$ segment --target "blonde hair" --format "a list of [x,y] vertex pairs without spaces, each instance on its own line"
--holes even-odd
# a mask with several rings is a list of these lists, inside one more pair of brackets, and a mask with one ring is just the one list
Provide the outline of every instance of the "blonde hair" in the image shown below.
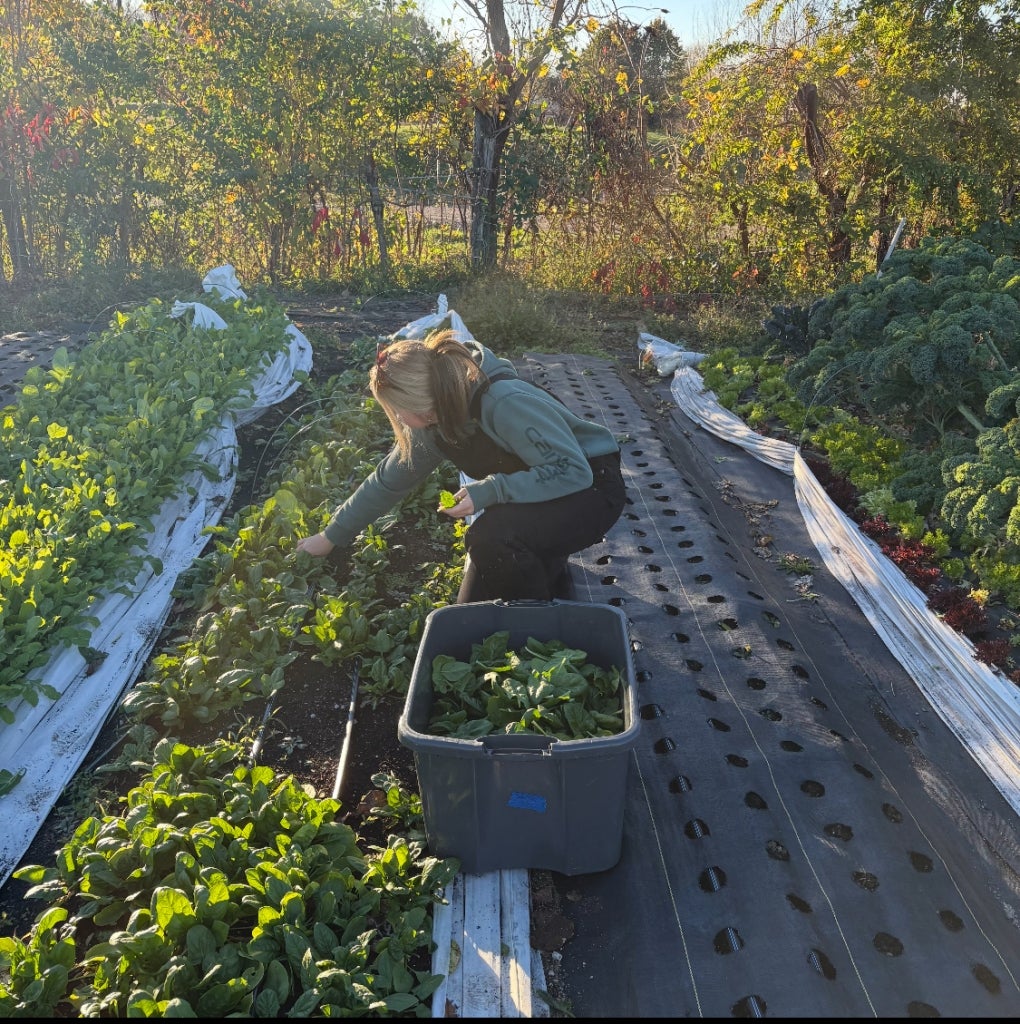
[[402,340],[394,342],[380,350],[369,375],[369,388],[389,419],[401,457],[405,462],[410,459],[413,434],[400,417],[402,412],[426,418],[434,414],[440,434],[447,440],[455,441],[463,437],[470,414],[470,398],[476,382],[486,377],[451,329],[430,334],[425,340]]

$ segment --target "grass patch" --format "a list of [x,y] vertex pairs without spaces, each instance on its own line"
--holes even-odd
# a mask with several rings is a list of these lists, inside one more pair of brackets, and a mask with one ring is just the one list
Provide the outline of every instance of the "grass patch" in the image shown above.
[[88,333],[99,333],[108,327],[116,311],[125,311],[150,302],[155,296],[192,295],[201,290],[201,276],[189,270],[143,268],[125,272],[109,268],[90,268],[78,275],[64,279],[24,280],[0,290],[0,320],[6,332],[63,329],[72,324],[79,325]]
[[538,288],[519,278],[497,271],[455,287],[448,294],[450,308],[456,311],[477,339],[501,354],[516,355],[529,351],[548,353],[567,352],[613,358],[635,349],[638,332],[645,329],[642,311],[636,303],[597,295]]
[[[727,345],[745,352],[755,351],[768,340],[761,327],[768,306],[752,296],[704,303],[679,301],[670,313],[647,306],[640,297],[537,286],[520,276],[500,270],[472,275],[453,262],[384,281],[367,276],[355,281],[307,280],[270,289],[281,303],[340,295],[353,310],[378,301],[445,294],[450,308],[458,313],[476,338],[502,355],[513,356],[527,352],[552,353],[566,352],[627,361],[636,356],[639,333],[650,333],[687,349],[709,353]],[[70,280],[30,281],[0,290],[0,320],[7,332],[64,329],[72,325],[92,334],[107,329],[116,311],[127,311],[158,296],[168,298],[201,294],[201,275],[191,270],[142,268],[126,274],[106,269],[91,269]],[[245,290],[251,295],[255,287],[245,283]]]

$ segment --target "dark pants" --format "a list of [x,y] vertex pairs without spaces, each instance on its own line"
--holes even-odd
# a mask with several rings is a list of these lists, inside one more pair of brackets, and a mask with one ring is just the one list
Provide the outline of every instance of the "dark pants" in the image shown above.
[[465,534],[468,562],[458,596],[458,603],[497,600],[549,600],[556,594],[558,579],[565,570],[567,557],[599,542],[620,517],[626,501],[626,492],[620,467],[619,452],[592,459],[593,485],[583,491],[545,502],[521,504],[502,504],[489,507],[469,526]]

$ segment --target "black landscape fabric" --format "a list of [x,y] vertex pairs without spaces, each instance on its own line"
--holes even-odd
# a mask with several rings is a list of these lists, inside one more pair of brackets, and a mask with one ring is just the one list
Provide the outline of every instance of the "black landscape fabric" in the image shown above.
[[[668,381],[589,357],[530,355],[520,361],[521,373],[555,389],[574,408],[611,426],[621,441],[630,505],[604,542],[571,561],[578,600],[612,604],[627,614],[642,727],[629,765],[621,860],[609,870],[571,877],[553,874],[563,912],[575,927],[555,966],[559,996],[577,1017],[997,1017],[1020,1013],[1020,959],[1017,815],[906,674],[839,583],[827,573],[803,526],[790,478],[699,428],[672,403]],[[809,574],[784,571],[784,554],[811,563]]]

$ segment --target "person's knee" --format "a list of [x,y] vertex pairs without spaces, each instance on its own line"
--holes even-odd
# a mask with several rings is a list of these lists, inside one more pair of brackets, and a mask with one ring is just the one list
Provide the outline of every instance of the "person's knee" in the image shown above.
[[512,533],[507,530],[492,529],[489,523],[483,529],[480,519],[465,532],[465,548],[469,556],[482,566],[509,556],[517,545]]
[[469,555],[480,572],[487,573],[497,572],[502,574],[528,571],[537,557],[528,547],[511,541],[494,541],[474,545],[469,550]]

